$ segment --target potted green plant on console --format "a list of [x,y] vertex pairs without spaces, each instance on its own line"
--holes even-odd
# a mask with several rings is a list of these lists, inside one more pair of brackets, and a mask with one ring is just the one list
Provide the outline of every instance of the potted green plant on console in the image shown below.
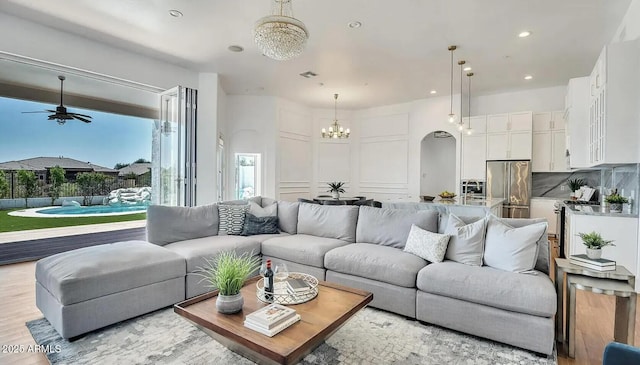
[[599,233],[595,232],[587,233],[578,233],[578,236],[582,239],[583,243],[587,248],[586,249],[587,256],[591,259],[597,259],[601,258],[602,254],[602,248],[608,246],[615,246],[612,242],[614,240],[604,240]]
[[605,200],[609,205],[610,209],[609,210],[613,213],[621,213],[622,211],[622,205],[626,203],[628,203],[628,199],[622,196],[617,193],[617,189],[614,192],[606,197]]
[[206,264],[202,267],[198,267],[196,274],[202,277],[202,281],[206,282],[207,286],[219,290],[216,306],[218,312],[225,314],[232,314],[241,311],[244,303],[244,300],[240,292],[247,278],[253,273],[257,271],[261,263],[261,259],[253,255],[253,252],[243,254],[238,256],[235,251],[225,251],[218,254],[215,258],[209,259],[205,258]]
[[327,183],[329,187],[331,188],[327,191],[332,193],[332,197],[336,199],[339,199],[340,195],[340,193],[344,193],[346,191],[342,187],[346,184],[343,182],[330,182],[332,183]]

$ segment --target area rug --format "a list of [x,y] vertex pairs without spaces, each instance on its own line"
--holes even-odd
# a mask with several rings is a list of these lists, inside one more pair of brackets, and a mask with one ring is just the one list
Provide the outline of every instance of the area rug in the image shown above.
[[[557,364],[555,351],[551,357],[540,356],[520,349],[452,331],[436,326],[427,325],[376,309],[366,308],[357,314],[323,344],[301,361],[302,365],[373,364],[418,365],[438,364],[457,365],[540,365]],[[178,315],[171,309],[165,309],[129,320],[89,334],[73,342],[69,342],[61,338],[45,318],[32,321],[26,323],[36,343],[51,351],[46,354],[51,364],[203,364],[229,364],[248,365],[254,363],[227,349]]]

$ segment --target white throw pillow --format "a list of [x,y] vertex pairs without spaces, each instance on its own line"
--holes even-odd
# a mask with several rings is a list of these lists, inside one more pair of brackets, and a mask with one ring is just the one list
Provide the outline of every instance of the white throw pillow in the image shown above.
[[475,266],[482,266],[485,236],[486,219],[482,218],[475,222],[467,224],[458,217],[450,213],[448,222],[444,233],[451,236],[446,253],[446,259],[465,264]]
[[252,201],[249,201],[249,211],[247,212],[257,217],[268,217],[277,216],[277,204],[273,204],[263,208],[258,204]]
[[430,232],[412,224],[409,235],[405,244],[404,251],[413,254],[431,262],[442,262],[446,253],[449,240],[449,235]]
[[484,263],[488,266],[507,271],[522,273],[533,270],[536,264],[538,253],[538,246],[537,242],[546,231],[547,227],[547,222],[537,223],[517,228],[511,226],[494,217],[490,217],[488,222],[485,246]]

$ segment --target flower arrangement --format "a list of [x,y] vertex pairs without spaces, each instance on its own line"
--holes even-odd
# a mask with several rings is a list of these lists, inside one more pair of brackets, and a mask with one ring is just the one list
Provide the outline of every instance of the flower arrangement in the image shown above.
[[623,204],[628,203],[628,199],[620,195],[616,192],[614,192],[606,197],[605,200],[607,203],[614,204]]

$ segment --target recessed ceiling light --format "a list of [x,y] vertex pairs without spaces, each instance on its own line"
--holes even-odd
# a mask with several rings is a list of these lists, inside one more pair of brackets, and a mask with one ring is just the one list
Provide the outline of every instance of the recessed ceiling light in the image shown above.
[[353,21],[348,23],[348,26],[353,29],[358,28],[360,28],[362,25],[362,23],[358,21]]
[[169,10],[169,14],[174,17],[178,18],[183,16],[183,13],[178,10],[172,9],[174,10]]
[[241,52],[245,49],[241,46],[237,45],[230,45],[228,48],[229,51],[234,52]]
[[517,35],[521,38],[523,38],[527,37],[531,35],[531,32],[529,31],[523,31]]
[[431,89],[430,94],[437,94],[437,91],[436,90],[432,90]]
[[523,78],[526,80],[531,80],[533,77],[534,76],[528,75],[527,75]]
[[463,69],[465,71],[471,71],[472,69],[472,68],[468,66]]

